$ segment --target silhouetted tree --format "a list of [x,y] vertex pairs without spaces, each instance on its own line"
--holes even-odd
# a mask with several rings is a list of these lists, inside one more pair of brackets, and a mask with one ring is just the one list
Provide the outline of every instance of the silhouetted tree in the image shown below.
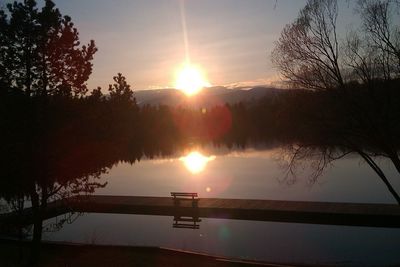
[[120,73],[118,73],[117,76],[114,76],[113,79],[115,83],[112,86],[110,83],[109,88],[110,98],[114,100],[121,101],[125,100],[128,101],[133,101],[133,92],[130,87],[130,86],[127,82],[125,77]]
[[92,71],[92,62],[93,56],[97,50],[93,40],[86,46],[80,47],[78,32],[69,16],[62,16],[51,0],[46,0],[42,9],[38,10],[36,0],[25,0],[21,2],[16,2],[7,5],[8,12],[1,11],[0,16],[1,31],[0,35],[2,40],[1,55],[2,63],[0,67],[1,82],[11,88],[22,90],[28,95],[40,95],[57,94],[81,96],[87,92],[86,82]]
[[379,0],[358,0],[357,11],[361,15],[362,25],[360,31],[352,31],[346,36],[346,40],[344,44],[344,51],[345,55],[344,60],[345,64],[350,68],[352,76],[350,78],[354,80],[359,80],[366,84],[372,89],[376,80],[389,80],[398,78],[400,74],[400,24],[396,18],[399,14],[397,9],[400,4],[399,2],[389,0],[383,1]]
[[[0,88],[2,99],[1,122],[2,140],[8,144],[1,152],[9,172],[8,180],[2,179],[8,193],[1,192],[9,201],[29,197],[32,205],[34,218],[33,241],[35,251],[38,251],[42,229],[42,214],[46,207],[47,202],[57,197],[61,198],[79,192],[91,192],[102,184],[91,181],[92,177],[96,178],[103,169],[94,168],[87,173],[77,172],[73,174],[74,167],[65,168],[60,164],[71,149],[83,148],[84,143],[70,142],[75,139],[73,135],[58,140],[59,144],[52,138],[68,121],[66,116],[73,96],[83,96],[87,91],[85,83],[91,74],[93,54],[97,51],[93,40],[86,46],[80,47],[78,32],[68,16],[62,16],[52,1],[46,0],[40,11],[35,0],[25,0],[7,4],[7,11],[0,10]],[[51,149],[52,145],[57,146],[62,143],[70,143],[63,152]],[[50,98],[54,96],[64,96],[60,98]]]
[[[388,178],[376,162],[376,158],[383,156],[390,159],[400,175],[399,147],[397,146],[398,126],[397,120],[393,115],[398,113],[396,106],[398,93],[393,90],[398,84],[399,71],[398,62],[400,40],[399,26],[392,23],[389,10],[393,1],[367,0],[360,0],[358,6],[363,23],[361,30],[362,36],[350,33],[342,46],[339,42],[339,37],[336,28],[338,9],[337,0],[308,0],[306,6],[301,10],[297,19],[284,28],[272,54],[273,62],[281,72],[283,77],[297,87],[327,92],[323,95],[319,95],[318,99],[323,105],[311,103],[311,107],[320,107],[308,115],[307,124],[308,129],[304,129],[303,133],[317,132],[320,137],[317,142],[305,142],[301,139],[289,150],[292,157],[291,164],[307,155],[319,155],[316,173],[321,173],[326,164],[351,152],[358,153],[377,174],[385,184],[396,200],[400,205],[400,197],[391,184]],[[397,2],[393,7],[399,7]]]
[[273,63],[277,66],[284,78],[288,80],[298,87],[324,90],[343,86],[344,82],[339,64],[339,42],[336,27],[336,23],[338,12],[337,2],[330,0],[309,0],[306,5],[300,12],[298,17],[294,22],[287,25],[282,32],[280,38],[276,43],[275,49],[272,54]]
[[391,0],[359,0],[358,5],[358,9],[361,15],[362,23],[362,30],[367,34],[365,41],[370,43],[377,53],[376,59],[380,64],[380,76],[386,80],[389,80],[395,77],[399,77],[400,69],[400,26],[398,18],[399,14],[399,9],[400,2]]

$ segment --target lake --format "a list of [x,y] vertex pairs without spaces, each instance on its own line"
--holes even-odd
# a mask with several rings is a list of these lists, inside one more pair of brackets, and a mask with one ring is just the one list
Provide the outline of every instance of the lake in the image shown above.
[[[84,214],[77,217],[73,223],[67,224],[59,231],[44,233],[44,240],[86,243],[167,247],[230,257],[285,263],[319,263],[356,266],[400,264],[400,255],[397,250],[400,240],[400,229],[302,224],[294,223],[263,222],[217,219],[202,219],[199,229],[180,229],[172,228],[173,218],[164,216],[123,215],[103,214]],[[372,203],[396,203],[376,174],[364,163],[354,156],[336,161],[314,184],[309,181],[310,170],[306,169],[299,172],[296,180],[284,179],[285,175],[279,149],[250,149],[235,151],[205,148],[198,154],[188,156],[191,150],[170,158],[145,159],[133,164],[121,163],[114,165],[101,179],[108,182],[107,187],[97,190],[94,194],[105,195],[157,196],[169,196],[172,191],[197,192],[200,197],[287,200]],[[396,177],[396,170],[383,160],[382,165],[389,177]],[[400,181],[392,181],[396,189],[400,189]],[[49,225],[57,219],[45,221],[44,225]]]

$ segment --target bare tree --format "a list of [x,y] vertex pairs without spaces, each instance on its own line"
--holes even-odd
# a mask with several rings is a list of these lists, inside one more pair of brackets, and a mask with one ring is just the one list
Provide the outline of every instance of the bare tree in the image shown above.
[[338,12],[337,1],[327,0],[310,0],[304,8],[300,11],[299,16],[293,23],[287,25],[282,32],[280,39],[276,42],[276,46],[272,53],[272,59],[274,63],[280,71],[284,78],[290,81],[296,86],[308,89],[326,90],[326,89],[342,87],[344,83],[341,70],[339,64],[339,42],[337,34],[336,23]]
[[348,67],[348,74],[347,76],[349,80],[357,81],[361,81],[362,83],[371,85],[376,78],[378,78],[378,74],[377,72],[379,59],[376,53],[376,49],[367,41],[363,38],[355,31],[351,31],[347,33],[346,38],[344,42],[343,48],[344,57],[343,61],[346,67]]
[[[319,106],[320,117],[310,118],[310,129],[321,132],[324,137],[312,144],[300,141],[287,149],[289,156],[288,173],[293,174],[294,166],[305,158],[313,158],[316,166],[310,181],[315,181],[322,173],[323,169],[333,161],[351,153],[356,153],[371,167],[384,183],[400,205],[400,197],[377,162],[376,158],[383,157],[389,159],[400,174],[400,159],[398,151],[397,132],[398,127],[393,115],[394,103],[390,97],[394,79],[399,77],[400,63],[400,38],[399,17],[392,16],[392,6],[399,7],[400,3],[394,0],[359,0],[357,7],[362,20],[361,34],[349,31],[344,43],[340,43],[336,25],[338,14],[337,0],[308,0],[306,6],[301,10],[297,19],[284,28],[272,54],[273,63],[280,71],[283,77],[297,87],[314,90],[333,92],[335,94],[329,94],[324,105]],[[350,79],[356,83],[349,83]],[[369,90],[363,90],[365,86]]]
[[398,1],[388,0],[358,0],[358,10],[361,16],[362,22],[362,28],[366,35],[368,40],[377,52],[380,69],[381,78],[388,80],[399,77],[400,67],[400,27],[399,10],[395,7],[399,7],[400,3]]

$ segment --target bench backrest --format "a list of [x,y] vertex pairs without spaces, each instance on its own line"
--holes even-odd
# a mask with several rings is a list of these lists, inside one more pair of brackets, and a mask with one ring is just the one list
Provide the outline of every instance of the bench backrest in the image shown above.
[[198,194],[197,193],[193,193],[179,192],[171,192],[171,196],[175,197],[179,196],[180,197],[198,197]]

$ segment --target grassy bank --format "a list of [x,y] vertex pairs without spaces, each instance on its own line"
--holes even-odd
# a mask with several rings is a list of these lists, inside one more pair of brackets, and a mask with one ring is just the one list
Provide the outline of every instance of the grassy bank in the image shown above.
[[[100,267],[111,266],[115,267],[134,266],[160,266],[164,267],[175,266],[195,267],[200,266],[222,267],[223,266],[235,267],[244,266],[284,266],[274,264],[246,261],[237,261],[229,259],[207,255],[154,247],[141,247],[119,246],[72,244],[54,243],[43,243],[39,266],[44,267],[67,267],[71,266],[76,267],[86,267],[93,266]],[[4,267],[19,266],[29,266],[25,263],[28,261],[30,244],[26,242],[19,243],[15,241],[4,240],[0,240],[0,266]]]

